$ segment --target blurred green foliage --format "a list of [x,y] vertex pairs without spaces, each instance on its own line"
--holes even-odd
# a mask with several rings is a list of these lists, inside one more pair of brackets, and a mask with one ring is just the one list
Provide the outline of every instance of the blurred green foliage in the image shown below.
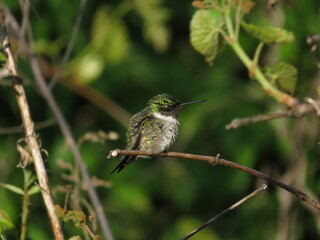
[[[87,141],[81,145],[81,150],[91,175],[111,183],[111,187],[97,187],[98,193],[116,239],[136,240],[147,239],[178,239],[243,197],[261,184],[260,180],[239,171],[192,160],[165,158],[139,161],[129,166],[120,174],[108,175],[119,160],[104,158],[110,150],[125,147],[125,127],[70,85],[71,81],[84,85],[84,90],[93,89],[108,97],[132,114],[142,109],[151,97],[160,93],[167,93],[182,101],[207,99],[206,103],[188,107],[180,113],[179,137],[171,150],[207,155],[221,154],[223,158],[257,169],[315,196],[320,196],[319,179],[319,122],[314,115],[300,119],[283,119],[249,125],[235,130],[226,130],[224,126],[236,117],[246,117],[285,108],[265,94],[257,84],[249,79],[246,69],[228,47],[216,57],[213,65],[209,66],[205,61],[192,47],[189,40],[189,25],[195,9],[189,1],[149,0],[121,1],[102,1],[94,0],[87,3],[82,24],[73,51],[62,78],[53,88],[54,95],[76,138],[80,139],[85,133],[100,130],[118,132],[120,137],[117,141],[105,140],[103,144]],[[280,222],[289,223],[291,239],[318,239],[320,235],[319,224],[319,215],[290,195],[283,199],[284,191],[270,186],[268,190],[218,220],[192,239],[278,239],[286,233]],[[247,19],[260,26],[266,24],[287,29],[295,35],[296,42],[282,45],[267,45],[261,53],[261,67],[270,66],[280,61],[290,63],[299,70],[296,92],[298,98],[315,97],[319,86],[317,60],[306,43],[307,34],[319,33],[320,19],[318,1],[307,0],[303,1],[280,1],[272,8],[267,8],[266,1],[258,1]],[[30,22],[33,31],[37,53],[49,66],[59,67],[79,10],[79,1],[48,0],[44,1],[31,1]],[[37,131],[43,147],[50,154],[46,163],[56,203],[63,207],[66,193],[58,191],[58,187],[77,184],[64,177],[71,171],[57,164],[59,158],[75,168],[72,155],[56,123],[55,124]],[[21,170],[16,168],[20,158],[16,148],[17,141],[24,136],[22,132],[17,134],[4,134],[0,136],[0,182],[23,187],[23,176]],[[26,58],[21,54],[19,58],[19,66],[23,76],[33,120],[38,122],[54,118],[44,99],[40,96]],[[51,229],[40,193],[30,197],[27,235],[29,239],[52,239]],[[1,79],[0,94],[0,130],[22,125],[14,94],[7,79]],[[20,227],[22,202],[19,196],[0,186],[0,208],[15,226],[16,231],[8,234],[8,239],[17,235]],[[242,31],[240,35],[240,41],[247,53],[253,55],[258,41]],[[18,1],[4,0],[5,4],[20,24],[23,19]],[[73,225],[64,225],[65,237],[70,237],[81,234]],[[50,82],[51,76],[48,69],[42,69]],[[289,207],[288,217],[282,218],[285,211],[285,206]],[[85,214],[90,215],[88,208],[82,206]],[[82,198],[86,198],[85,190],[80,190]]]

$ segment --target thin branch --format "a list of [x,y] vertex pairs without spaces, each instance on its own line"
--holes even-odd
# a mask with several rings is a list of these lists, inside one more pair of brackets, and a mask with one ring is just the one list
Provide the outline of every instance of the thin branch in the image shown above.
[[[234,129],[239,127],[245,125],[258,122],[270,120],[274,119],[287,117],[288,118],[300,118],[308,114],[316,113],[316,109],[314,105],[310,103],[301,103],[295,107],[291,109],[286,110],[272,113],[263,114],[251,117],[245,118],[237,118],[233,120],[228,124],[226,125],[226,129]],[[320,100],[314,100],[314,103],[318,104],[320,107]]]
[[85,163],[81,155],[71,131],[71,130],[60,109],[57,104],[55,99],[42,74],[34,53],[33,39],[32,32],[29,25],[29,44],[25,39],[21,39],[27,47],[26,50],[28,59],[30,63],[32,71],[40,91],[46,100],[54,115],[61,130],[64,135],[69,146],[79,167],[88,191],[89,198],[97,214],[98,219],[103,233],[105,238],[109,240],[114,240],[106,217],[104,213],[102,205],[95,189],[91,181],[90,176]]
[[206,227],[214,221],[221,217],[232,210],[236,208],[248,200],[257,195],[268,188],[266,184],[263,184],[260,188],[256,189],[256,190],[240,200],[228,208],[218,214],[196,229],[191,232],[182,238],[181,239],[181,240],[185,240],[188,239]]
[[[14,127],[0,128],[0,135],[8,135],[20,133],[24,131],[22,126],[16,126]],[[37,130],[49,127],[57,123],[55,119],[50,119],[39,122],[35,123],[35,129]]]
[[23,124],[23,127],[25,131],[26,141],[30,149],[34,162],[34,164],[39,183],[44,201],[55,237],[55,239],[64,239],[59,221],[57,216],[55,212],[55,209],[48,178],[44,164],[44,160],[42,159],[41,152],[37,139],[35,132],[34,125],[31,115],[25,92],[14,56],[7,33],[6,28],[4,22],[4,17],[2,9],[0,9],[0,25],[1,45],[8,59],[8,67],[13,84],[13,88],[16,94],[16,97],[20,112]]
[[61,63],[59,68],[53,77],[50,83],[49,82],[49,87],[51,90],[56,83],[64,69],[65,66],[70,57],[72,49],[73,49],[74,43],[78,34],[82,20],[87,0],[81,0],[80,5],[80,9],[75,23],[73,28],[69,42]]
[[198,160],[207,162],[213,165],[221,165],[230,167],[236,169],[238,169],[251,175],[255,176],[281,188],[282,188],[296,196],[300,200],[305,202],[316,209],[320,210],[320,201],[313,199],[309,196],[303,192],[273,178],[256,170],[241,165],[221,158],[219,154],[217,157],[200,155],[186,153],[174,152],[169,152],[163,153],[153,154],[147,151],[135,150],[122,150],[116,149],[110,151],[107,158],[115,157],[119,155],[143,155],[147,156],[168,157],[174,157],[190,159]]

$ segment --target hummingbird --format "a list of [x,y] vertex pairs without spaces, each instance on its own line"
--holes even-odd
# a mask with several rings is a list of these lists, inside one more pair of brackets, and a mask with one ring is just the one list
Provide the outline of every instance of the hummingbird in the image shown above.
[[[181,102],[167,94],[160,94],[151,98],[148,102],[146,107],[141,111],[135,114],[130,120],[128,129],[126,134],[127,140],[126,150],[141,150],[148,151],[155,154],[167,151],[174,142],[178,133],[178,116],[182,107],[191,104],[204,102],[205,100],[189,102]],[[133,156],[129,155],[124,157],[121,161],[111,173],[111,174],[116,171],[119,173],[127,164],[134,162],[139,158],[148,158],[148,156]]]

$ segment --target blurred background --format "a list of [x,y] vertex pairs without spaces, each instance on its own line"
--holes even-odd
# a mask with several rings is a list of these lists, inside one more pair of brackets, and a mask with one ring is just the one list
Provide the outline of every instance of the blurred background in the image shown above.
[[[103,1],[93,0],[86,3],[81,25],[71,55],[59,80],[52,84],[52,91],[77,140],[90,173],[95,178],[98,185],[97,190],[115,238],[130,240],[153,239],[178,239],[254,190],[264,182],[237,170],[193,160],[170,158],[143,160],[128,166],[119,174],[108,175],[119,162],[119,158],[105,159],[110,150],[125,147],[126,142],[125,135],[128,122],[133,114],[143,109],[150,98],[158,93],[168,93],[181,101],[208,100],[204,103],[186,107],[180,114],[180,125],[178,138],[170,150],[197,154],[214,156],[219,153],[224,158],[263,172],[318,199],[320,193],[319,120],[313,115],[298,119],[282,119],[248,125],[235,130],[226,130],[224,126],[234,119],[285,109],[286,108],[265,94],[259,85],[248,77],[248,72],[231,49],[227,45],[211,66],[192,47],[189,40],[189,23],[195,10],[190,1],[146,0]],[[269,189],[218,220],[193,238],[210,240],[257,239],[320,239],[320,214],[282,189],[270,185]],[[309,34],[319,34],[320,24],[320,2],[311,0],[301,1],[288,0],[280,1],[272,8],[267,8],[267,1],[256,1],[256,5],[246,21],[283,27],[295,33],[296,42],[292,44],[266,46],[262,51],[261,66],[273,64],[281,60],[292,64],[299,69],[299,77],[295,95],[300,99],[307,97],[317,98],[317,87],[320,87],[317,50],[312,53],[306,39]],[[24,82],[33,119],[37,124],[46,126],[37,130],[42,148],[48,152],[46,164],[56,204],[64,206],[66,186],[78,188],[79,198],[69,200],[68,210],[78,204],[85,213],[90,214],[87,195],[78,178],[79,174],[72,155],[48,105],[39,92],[25,54],[24,46],[20,46],[12,28],[12,42]],[[80,10],[80,1],[49,0],[45,1],[30,0],[30,20],[36,53],[44,75],[49,83],[60,65]],[[21,168],[16,168],[20,158],[17,148],[17,141],[24,137],[23,131],[12,132],[12,127],[21,127],[21,118],[9,79],[1,78],[0,83],[0,182],[23,187],[23,174]],[[30,197],[27,235],[29,239],[52,239],[51,230],[41,195],[37,194]],[[18,230],[20,225],[22,197],[0,186],[0,209],[5,210]],[[19,25],[23,20],[20,1],[5,0],[1,3],[8,9]],[[243,31],[240,37],[244,49],[252,56],[258,43]],[[71,223],[66,223],[64,229],[66,238],[82,233]]]

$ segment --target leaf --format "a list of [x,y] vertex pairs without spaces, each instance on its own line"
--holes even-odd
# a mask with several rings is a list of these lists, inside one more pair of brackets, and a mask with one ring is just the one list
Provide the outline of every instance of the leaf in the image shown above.
[[256,38],[265,43],[288,43],[292,42],[296,39],[295,38],[293,33],[281,28],[271,27],[273,26],[267,26],[263,27],[252,24],[247,24],[249,23],[242,22],[241,24],[244,29],[251,35]]
[[7,58],[0,50],[0,64],[5,64],[7,62]]
[[28,187],[37,179],[36,175],[33,175],[32,172],[25,169],[23,169],[24,176],[24,180],[26,184]]
[[264,72],[268,80],[275,86],[281,90],[293,95],[294,92],[296,87],[297,77],[297,69],[293,66],[289,64],[281,62],[270,67],[266,67],[264,68]]
[[35,185],[31,187],[28,191],[28,196],[29,196],[39,193],[41,189],[40,188],[38,185]]
[[215,58],[216,57],[222,40],[219,37],[219,31],[222,27],[224,23],[220,13],[216,11],[215,12],[208,10],[197,10],[193,16],[190,25],[190,38],[192,46],[201,54],[204,55],[207,62],[212,63]]
[[2,186],[15,193],[22,195],[24,195],[24,193],[22,189],[16,186],[9,184],[1,183]]
[[78,236],[73,236],[67,240],[81,240],[81,237],[77,235]]
[[318,87],[317,90],[319,97],[320,95],[320,87]]
[[2,229],[10,229],[14,228],[14,226],[11,220],[5,211],[4,211],[0,209],[0,234]]

